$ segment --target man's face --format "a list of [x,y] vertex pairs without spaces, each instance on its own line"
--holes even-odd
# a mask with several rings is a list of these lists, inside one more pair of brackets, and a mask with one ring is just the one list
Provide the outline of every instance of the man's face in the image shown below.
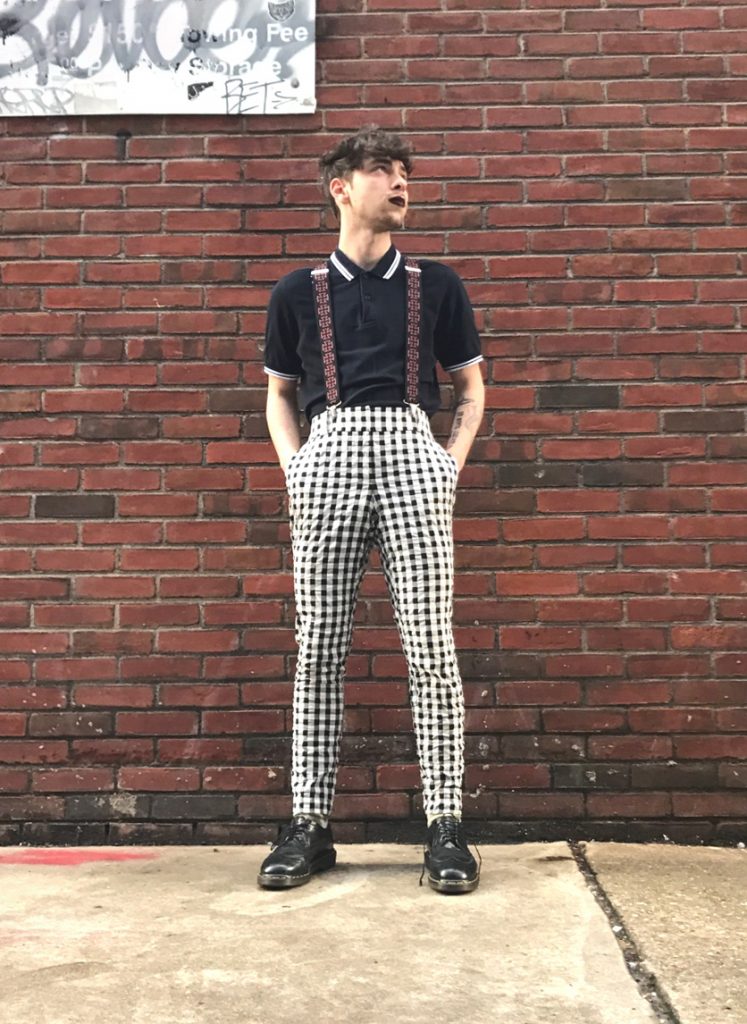
[[402,161],[376,157],[368,157],[362,168],[353,171],[349,178],[336,178],[331,184],[342,217],[346,217],[352,225],[380,231],[389,231],[403,227],[408,207],[408,184],[407,173]]

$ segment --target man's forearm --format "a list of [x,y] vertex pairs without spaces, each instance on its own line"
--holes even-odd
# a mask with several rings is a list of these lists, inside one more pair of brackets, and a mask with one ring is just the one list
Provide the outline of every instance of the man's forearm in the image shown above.
[[301,433],[299,423],[299,415],[295,395],[284,394],[275,394],[268,392],[266,407],[266,417],[269,433],[277,454],[279,463],[284,470],[291,457],[301,446]]
[[480,427],[485,409],[485,389],[480,371],[468,368],[471,372],[467,381],[461,381],[455,378],[456,407],[450,435],[445,449],[455,458],[460,469],[464,466],[473,440]]

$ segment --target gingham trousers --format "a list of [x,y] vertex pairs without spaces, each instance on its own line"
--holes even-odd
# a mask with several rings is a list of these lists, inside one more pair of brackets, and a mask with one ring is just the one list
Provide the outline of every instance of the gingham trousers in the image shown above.
[[329,816],[334,798],[344,706],[343,678],[352,638],[354,609],[371,548],[378,548],[408,669],[409,691],[426,815],[461,812],[464,765],[464,700],[453,635],[453,513],[458,473],[457,461],[435,439],[423,408],[404,405],[400,407],[329,407],[312,419],[309,437],[286,467],[296,606],[295,636],[299,649],[294,683],[291,786],[294,814],[308,812]]

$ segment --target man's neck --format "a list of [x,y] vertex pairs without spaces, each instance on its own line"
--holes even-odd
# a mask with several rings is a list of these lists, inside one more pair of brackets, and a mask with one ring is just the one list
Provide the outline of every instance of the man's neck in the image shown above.
[[341,229],[338,244],[339,249],[351,260],[365,270],[370,270],[377,264],[390,248],[392,243],[390,233],[369,232],[363,232],[359,230],[354,232]]

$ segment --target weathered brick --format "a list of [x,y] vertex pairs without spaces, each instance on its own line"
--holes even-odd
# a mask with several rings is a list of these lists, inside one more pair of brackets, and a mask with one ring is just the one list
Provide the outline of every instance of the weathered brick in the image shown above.
[[603,763],[585,764],[554,764],[551,769],[554,787],[560,789],[602,790],[624,790],[629,788],[631,780],[629,767],[622,765],[608,765]]
[[212,820],[236,816],[236,798],[229,795],[218,795],[205,793],[188,796],[158,795],[152,797],[150,813],[154,820],[168,820],[193,819]]
[[81,421],[78,434],[83,438],[94,440],[112,438],[116,439],[154,437],[158,437],[159,425],[157,418],[133,417],[110,417],[84,416]]
[[34,512],[37,519],[55,519],[64,518],[81,519],[104,518],[110,519],[114,517],[115,501],[114,496],[107,494],[69,494],[65,495],[44,494],[34,496]]

